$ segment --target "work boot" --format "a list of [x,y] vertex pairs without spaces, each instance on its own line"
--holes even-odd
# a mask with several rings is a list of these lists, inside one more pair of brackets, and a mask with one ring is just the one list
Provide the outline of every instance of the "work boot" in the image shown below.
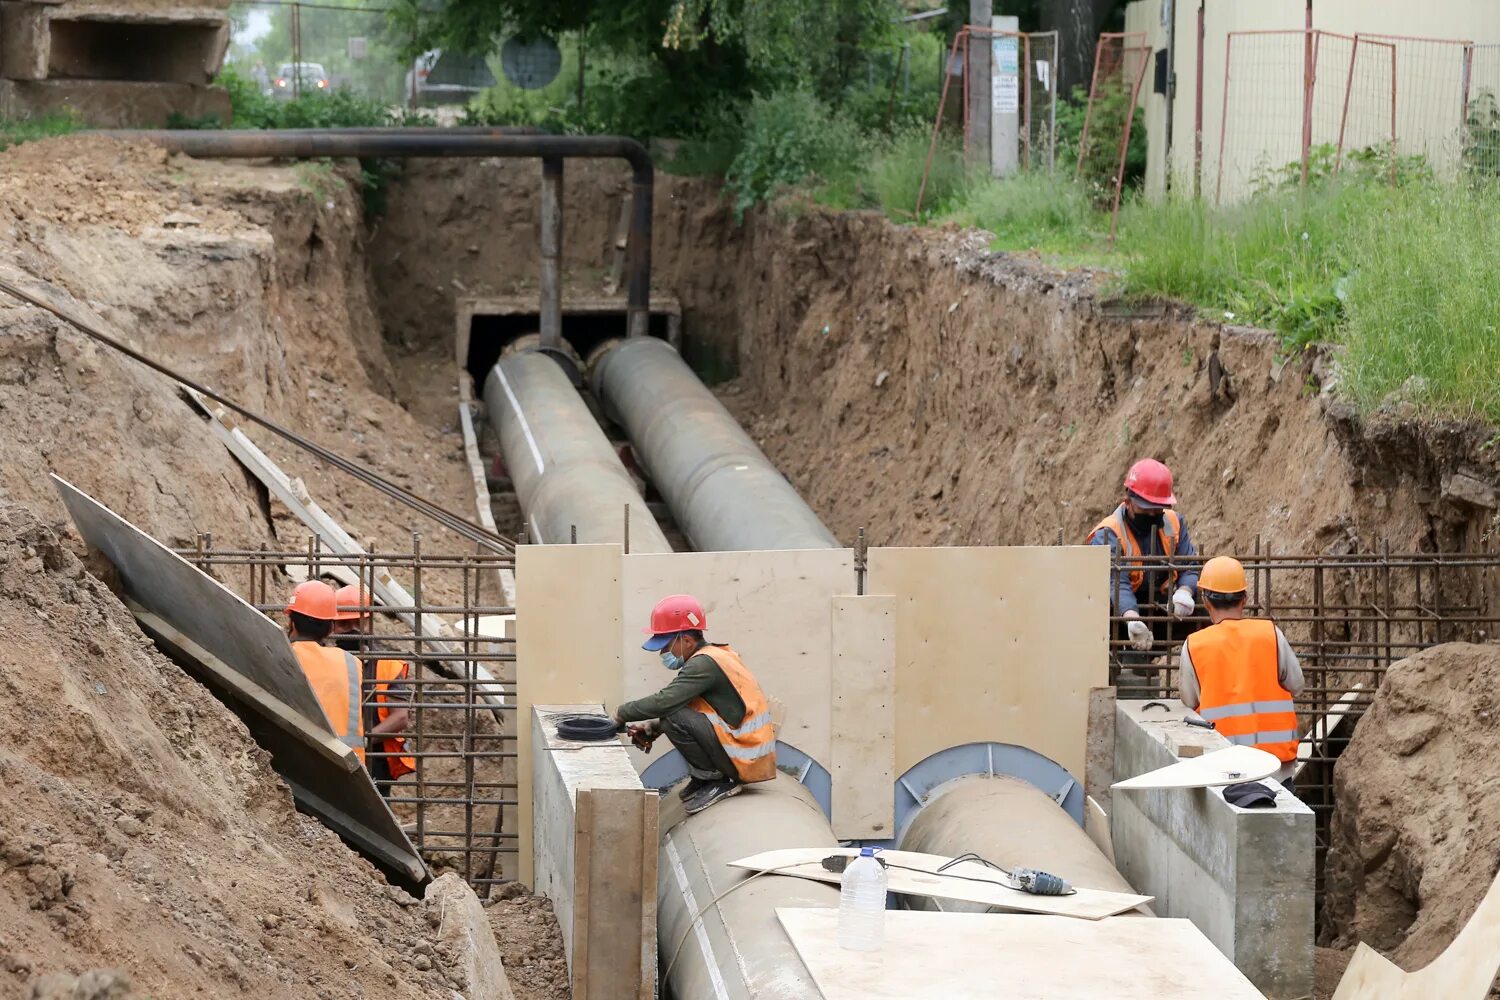
[[711,783],[707,780],[694,776],[690,776],[688,781],[684,785],[678,792],[679,798],[684,801],[688,801],[692,796]]
[[728,781],[713,781],[705,784],[691,799],[687,800],[685,810],[689,816],[701,812],[722,799],[734,796],[740,792],[742,784]]

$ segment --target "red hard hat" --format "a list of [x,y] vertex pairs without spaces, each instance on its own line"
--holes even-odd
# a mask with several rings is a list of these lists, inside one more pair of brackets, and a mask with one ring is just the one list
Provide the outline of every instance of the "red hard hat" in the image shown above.
[[320,581],[312,580],[297,585],[286,609],[288,613],[295,612],[309,618],[330,621],[337,619],[335,589]]
[[643,630],[647,635],[658,635],[689,630],[703,630],[707,627],[706,616],[699,601],[690,595],[671,595],[660,600],[651,610],[649,627]]
[[1170,469],[1160,461],[1148,458],[1139,460],[1131,466],[1124,480],[1125,489],[1148,503],[1166,507],[1174,506],[1177,502],[1173,490],[1173,478]]
[[368,613],[357,609],[368,606],[372,603],[368,600],[368,594],[359,585],[351,584],[337,589],[335,597],[336,607],[335,620],[356,620],[363,617]]

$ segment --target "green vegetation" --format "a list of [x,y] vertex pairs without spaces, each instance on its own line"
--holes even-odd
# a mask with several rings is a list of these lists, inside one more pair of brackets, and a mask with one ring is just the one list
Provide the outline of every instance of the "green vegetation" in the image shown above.
[[29,141],[67,134],[88,127],[79,117],[70,113],[59,113],[36,118],[0,120],[0,150]]

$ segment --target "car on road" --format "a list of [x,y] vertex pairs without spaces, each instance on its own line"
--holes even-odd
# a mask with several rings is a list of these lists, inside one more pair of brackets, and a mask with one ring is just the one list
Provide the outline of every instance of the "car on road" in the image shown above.
[[281,64],[271,82],[271,91],[274,98],[289,99],[299,94],[327,93],[331,92],[331,82],[328,74],[322,64],[308,62]]
[[465,103],[497,83],[483,56],[465,54],[434,49],[423,53],[414,60],[412,68],[406,74],[404,92],[412,104],[424,106]]

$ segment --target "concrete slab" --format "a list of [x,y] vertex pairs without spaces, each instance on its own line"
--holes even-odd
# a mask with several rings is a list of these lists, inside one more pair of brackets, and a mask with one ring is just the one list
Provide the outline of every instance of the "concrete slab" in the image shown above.
[[449,872],[436,879],[426,894],[428,902],[438,908],[440,919],[438,934],[439,941],[448,945],[456,956],[466,984],[463,996],[468,1000],[514,1000],[494,933],[481,903],[469,885],[456,873]]
[[72,112],[89,125],[103,128],[164,127],[173,113],[189,118],[201,118],[211,115],[228,124],[233,116],[227,91],[223,87],[172,83],[136,82],[105,80],[0,80],[0,117],[13,118]]
[[[1150,790],[1114,795],[1110,829],[1118,868],[1133,886],[1156,897],[1155,911],[1162,916],[1189,918],[1257,987],[1274,1000],[1306,997],[1312,993],[1314,914],[1314,817],[1306,805],[1280,789],[1273,809],[1244,810],[1227,803],[1220,788]],[[1151,702],[1116,703],[1116,774],[1140,774],[1176,763],[1180,747],[1195,747],[1210,753],[1231,746],[1219,734],[1182,724],[1186,709],[1180,702],[1166,701],[1167,711],[1146,708]]]

